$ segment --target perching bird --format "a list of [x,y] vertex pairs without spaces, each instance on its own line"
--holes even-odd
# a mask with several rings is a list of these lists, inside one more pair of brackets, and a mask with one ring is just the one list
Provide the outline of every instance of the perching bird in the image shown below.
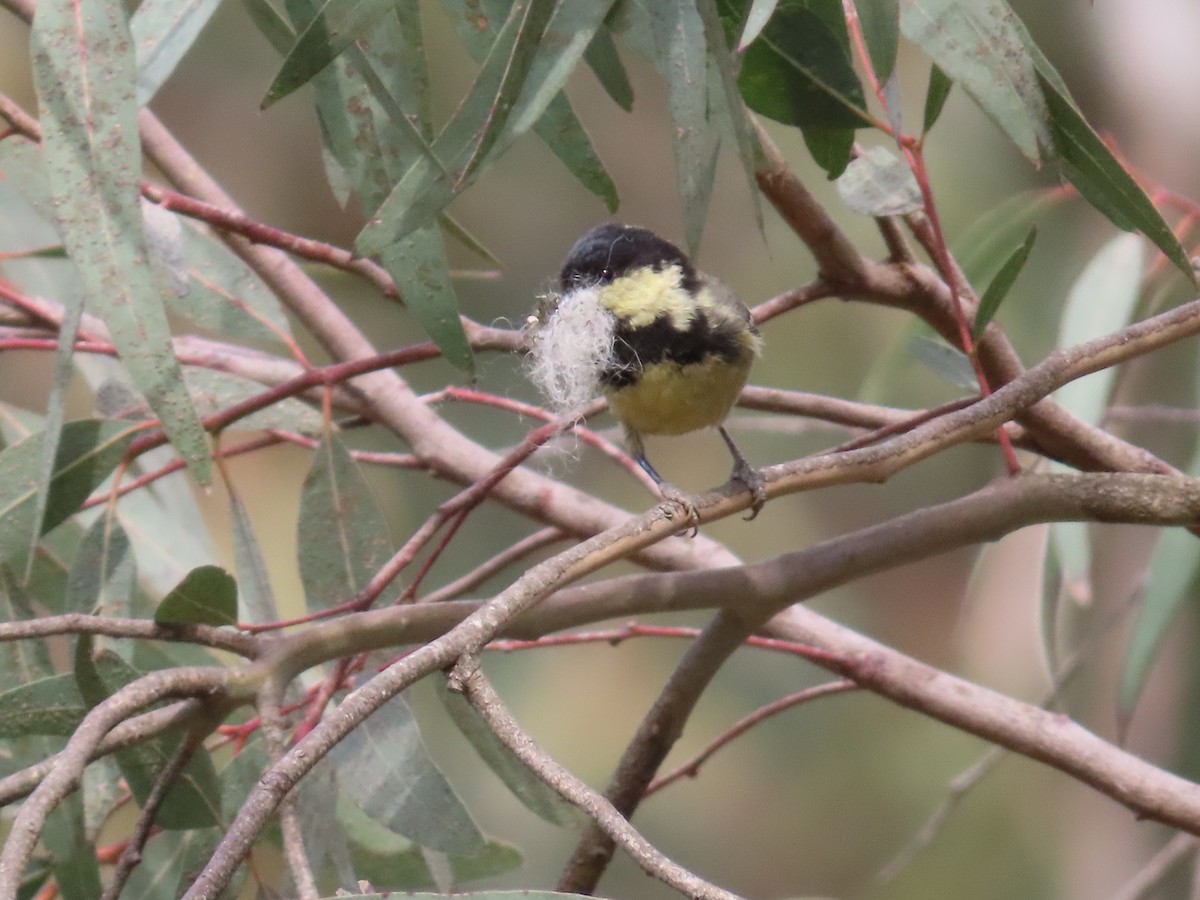
[[750,466],[722,425],[744,384],[762,343],[747,308],[720,282],[698,271],[677,247],[648,230],[616,223],[600,225],[585,233],[570,250],[560,275],[561,296],[546,298],[537,316],[531,318],[531,375],[554,405],[564,411],[580,407],[602,391],[624,429],[629,450],[666,497],[680,501],[694,519],[694,505],[676,489],[667,484],[646,458],[642,435],[678,435],[707,426],[717,426],[735,462],[731,477],[742,482],[753,495],[753,519],[767,499],[762,477]]

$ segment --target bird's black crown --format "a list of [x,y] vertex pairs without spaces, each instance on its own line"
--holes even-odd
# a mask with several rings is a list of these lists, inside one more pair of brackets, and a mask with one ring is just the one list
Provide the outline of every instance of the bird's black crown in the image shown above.
[[584,234],[572,247],[560,275],[560,287],[565,293],[577,287],[610,283],[617,278],[641,268],[649,268],[659,271],[677,265],[682,273],[682,289],[694,294],[700,287],[698,275],[693,265],[678,247],[646,229],[615,223],[608,223],[596,227]]

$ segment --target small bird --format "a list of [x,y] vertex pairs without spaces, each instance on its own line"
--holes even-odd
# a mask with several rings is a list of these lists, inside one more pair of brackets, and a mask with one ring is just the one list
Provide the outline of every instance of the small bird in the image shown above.
[[698,270],[675,245],[646,229],[610,222],[589,230],[571,247],[559,277],[560,296],[550,297],[530,323],[533,327],[531,376],[560,407],[588,400],[601,391],[624,430],[629,451],[666,497],[681,503],[694,522],[696,509],[687,496],[665,482],[646,457],[642,435],[679,435],[707,426],[717,426],[735,462],[731,477],[743,483],[753,496],[752,519],[767,499],[762,476],[748,463],[722,424],[745,384],[751,364],[760,352],[761,339],[746,306],[722,283]]

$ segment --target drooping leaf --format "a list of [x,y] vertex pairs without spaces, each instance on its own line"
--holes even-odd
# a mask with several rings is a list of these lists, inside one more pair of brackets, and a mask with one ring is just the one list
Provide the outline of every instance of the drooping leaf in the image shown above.
[[[1139,236],[1126,234],[1112,239],[1100,249],[1080,274],[1068,292],[1060,330],[1059,347],[1070,347],[1117,331],[1130,322],[1139,296],[1143,263],[1143,246]],[[1102,420],[1116,372],[1108,368],[1068,383],[1053,394],[1061,405],[1088,423],[1097,424]]]
[[1185,601],[1194,598],[1196,576],[1200,569],[1200,541],[1185,529],[1174,528],[1163,530],[1148,567],[1148,575],[1127,648],[1121,679],[1118,706],[1119,719],[1125,724],[1131,718],[1163,639]]
[[[739,82],[745,102],[753,110],[772,119],[804,129],[809,127],[851,129],[867,126],[872,120],[867,110],[861,86],[852,64],[840,3],[806,2],[802,0],[783,0],[757,40],[746,49]],[[738,20],[738,0],[719,0],[722,15]],[[836,20],[829,12],[836,9]]]
[[1080,114],[1068,97],[1055,87],[1055,82],[1039,70],[1039,77],[1046,96],[1055,147],[1063,163],[1064,174],[1088,202],[1123,230],[1138,230],[1154,243],[1190,281],[1195,281],[1195,275],[1187,255],[1173,231],[1146,194]]
[[[1058,347],[1070,347],[1113,332],[1129,322],[1139,295],[1143,257],[1141,240],[1135,235],[1120,235],[1103,246],[1077,278],[1068,293],[1061,324]],[[1079,603],[1089,603],[1092,597],[1091,577],[1092,555],[1088,524],[1084,522],[1057,522],[1052,524],[1052,538],[1065,593]],[[1054,397],[1063,407],[1089,424],[1099,424],[1103,417],[1115,377],[1115,370],[1106,369],[1071,382],[1056,391]],[[1051,469],[1067,471],[1065,466],[1054,462]]]
[[1022,243],[1015,247],[1002,264],[999,270],[982,294],[973,324],[973,335],[977,338],[981,335],[995,314],[1025,265],[1037,235],[1037,230],[1035,226],[1030,229]]
[[100,611],[108,615],[128,615],[130,602],[136,585],[136,563],[127,534],[115,515],[105,515],[96,519],[88,529],[71,564],[63,612],[91,613]]
[[973,391],[978,390],[978,383],[971,362],[962,351],[942,341],[916,334],[910,340],[908,346],[913,355],[923,363],[937,376],[951,385]]
[[183,230],[184,267],[189,281],[187,293],[181,296],[168,295],[167,306],[171,314],[217,334],[235,334],[245,340],[277,345],[291,335],[290,323],[278,300],[253,270],[222,243],[189,223]]
[[830,180],[836,179],[844,173],[851,160],[856,134],[855,130],[850,128],[823,128],[809,125],[802,133],[806,145],[815,162],[824,170]]
[[698,250],[712,190],[718,144],[708,124],[708,108],[706,42],[704,25],[695,3],[684,0],[663,0],[649,5],[652,33],[654,38],[657,68],[665,79],[677,184],[682,203],[685,237],[689,252],[694,256]]
[[263,98],[259,107],[264,109],[306,83],[327,66],[394,6],[393,0],[326,0],[321,9],[297,39]]
[[[217,824],[220,807],[220,789],[212,759],[205,748],[200,748],[194,754],[164,798],[154,823],[167,830],[204,828]],[[106,649],[94,654],[91,635],[83,635],[76,644],[74,676],[80,693],[88,705],[93,706],[143,675],[114,652]],[[167,733],[157,738],[116,752],[115,757],[138,805],[144,804],[159,771],[176,756],[184,736],[176,733]]]
[[442,238],[436,226],[430,225],[418,229],[381,251],[380,258],[396,285],[407,309],[413,314],[425,332],[440,348],[447,361],[459,369],[470,372],[474,365],[474,357],[459,316],[456,295],[451,284]]
[[899,0],[856,0],[855,5],[873,69],[877,78],[881,83],[887,81],[892,75],[897,55],[899,34]]
[[332,757],[337,768],[339,785],[362,811],[391,830],[425,847],[444,853],[471,855],[484,848],[484,839],[468,813],[426,751],[414,718],[402,697],[397,696],[389,701],[335,747]]
[[836,183],[839,195],[850,208],[862,214],[876,217],[901,215],[921,209],[923,202],[920,189],[908,165],[885,147],[875,146],[866,149],[857,159],[852,160]]
[[[402,891],[432,889],[436,887],[422,848],[388,829],[368,816],[345,797],[340,797],[337,806],[337,820],[349,842],[355,871],[375,888]],[[516,847],[488,838],[482,850],[470,855],[446,855],[455,885],[473,880],[496,876],[519,868],[523,860]]]
[[[64,424],[58,447],[42,527],[43,533],[59,524],[76,511],[91,492],[104,481],[120,461],[134,436],[126,423],[108,420],[80,420]],[[0,561],[25,550],[35,521],[42,439],[40,432],[0,452]]]
[[[738,83],[740,60],[728,43],[716,0],[697,0],[696,6],[702,20],[710,75],[709,80],[710,128],[713,120],[723,122],[732,134],[741,166],[753,204],[755,219],[760,231],[764,228],[759,189],[756,178],[762,159],[762,151],[748,110],[743,99]],[[713,86],[714,79],[719,88]],[[715,70],[716,79],[711,73]]]
[[438,696],[453,722],[492,770],[520,802],[538,816],[554,825],[567,826],[578,824],[580,820],[579,811],[565,801],[544,782],[532,773],[527,766],[501,742],[462,695],[449,690],[443,679],[438,684]]
[[393,553],[386,519],[373,492],[339,438],[332,436],[325,439],[315,455],[302,489],[297,541],[301,576],[310,610],[317,611],[350,598],[363,588]]
[[[268,389],[260,383],[240,376],[207,368],[188,366],[184,370],[185,381],[196,408],[203,415],[209,415],[264,393]],[[297,398],[285,398],[238,420],[229,427],[231,431],[250,429],[266,430],[277,429],[309,435],[318,435],[323,427],[322,413]]]
[[209,565],[195,568],[164,598],[155,611],[155,621],[159,624],[203,624],[216,626],[235,625],[237,621],[237,584],[233,577],[219,566]]
[[1053,148],[1048,111],[1032,58],[1026,47],[1024,28],[1004,0],[903,0],[899,24],[904,35],[923,50],[942,71],[965,91],[1035,166],[1043,162]]
[[138,106],[145,106],[157,92],[195,41],[219,5],[219,0],[145,0],[137,8],[130,20],[130,29],[135,47],[138,69],[137,100]]
[[[356,251],[364,255],[374,255],[437,215],[471,180],[492,152],[514,112],[555,4],[549,0],[531,0],[526,7],[515,3],[510,15],[496,37],[472,88],[434,143],[433,155],[445,165],[440,171],[425,155],[412,164],[356,240]],[[536,122],[535,110],[525,109],[524,115]],[[543,100],[547,103],[558,93],[557,89]]]
[[39,4],[31,38],[34,80],[42,113],[43,149],[60,233],[84,283],[89,304],[105,320],[125,366],[159,418],[168,437],[198,481],[207,484],[211,470],[206,435],[188,399],[173,350],[167,318],[152,275],[145,262],[148,257],[139,196],[140,156],[132,43],[122,7],[116,3],[90,4],[82,14],[70,4]]
[[[5,685],[27,685],[54,673],[47,642],[38,640],[10,641],[0,643],[0,678]],[[15,622],[31,619],[35,616],[28,596],[11,570],[0,562],[0,621]]]
[[153,836],[142,850],[140,862],[131,874],[121,894],[122,900],[175,900],[179,896],[184,864],[194,838],[191,832],[175,832],[165,831]]
[[226,483],[230,504],[231,526],[234,556],[239,586],[238,620],[250,624],[263,624],[280,619],[265,561],[246,507],[232,483]]
[[738,51],[742,52],[757,39],[776,10],[779,0],[752,0],[737,44]]
[[608,95],[620,108],[628,112],[633,108],[634,92],[612,36],[607,28],[601,28],[595,34],[585,53],[585,60]]
[[33,735],[71,736],[88,711],[80,695],[73,676],[68,675],[51,675],[11,687],[0,693],[0,738],[10,739]]
[[85,831],[82,800],[78,795],[71,795],[58,802],[47,818],[46,826],[43,830],[42,839],[50,853],[59,895],[65,900],[94,900],[102,890],[96,850]]
[[951,249],[971,284],[980,285],[993,279],[1009,255],[1013,246],[1019,243],[1036,221],[1054,204],[1061,201],[1061,191],[1036,190],[1018,193],[982,213],[953,243]]
[[954,83],[938,65],[934,64],[931,68],[930,76],[925,98],[922,133],[927,134],[933,127],[940,116]]

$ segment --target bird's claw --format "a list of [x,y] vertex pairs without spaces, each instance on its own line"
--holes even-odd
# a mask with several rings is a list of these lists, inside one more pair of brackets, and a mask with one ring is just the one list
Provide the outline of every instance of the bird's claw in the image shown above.
[[760,472],[748,464],[743,458],[739,458],[732,471],[730,478],[741,483],[752,496],[751,509],[751,514],[745,518],[746,522],[752,520],[759,514],[767,499],[766,485],[765,480]]
[[698,535],[700,520],[699,512],[694,502],[688,494],[668,483],[662,481],[659,485],[659,491],[667,502],[664,506],[664,515],[670,519],[674,519],[676,511],[682,515],[686,523],[691,529],[690,538]]

